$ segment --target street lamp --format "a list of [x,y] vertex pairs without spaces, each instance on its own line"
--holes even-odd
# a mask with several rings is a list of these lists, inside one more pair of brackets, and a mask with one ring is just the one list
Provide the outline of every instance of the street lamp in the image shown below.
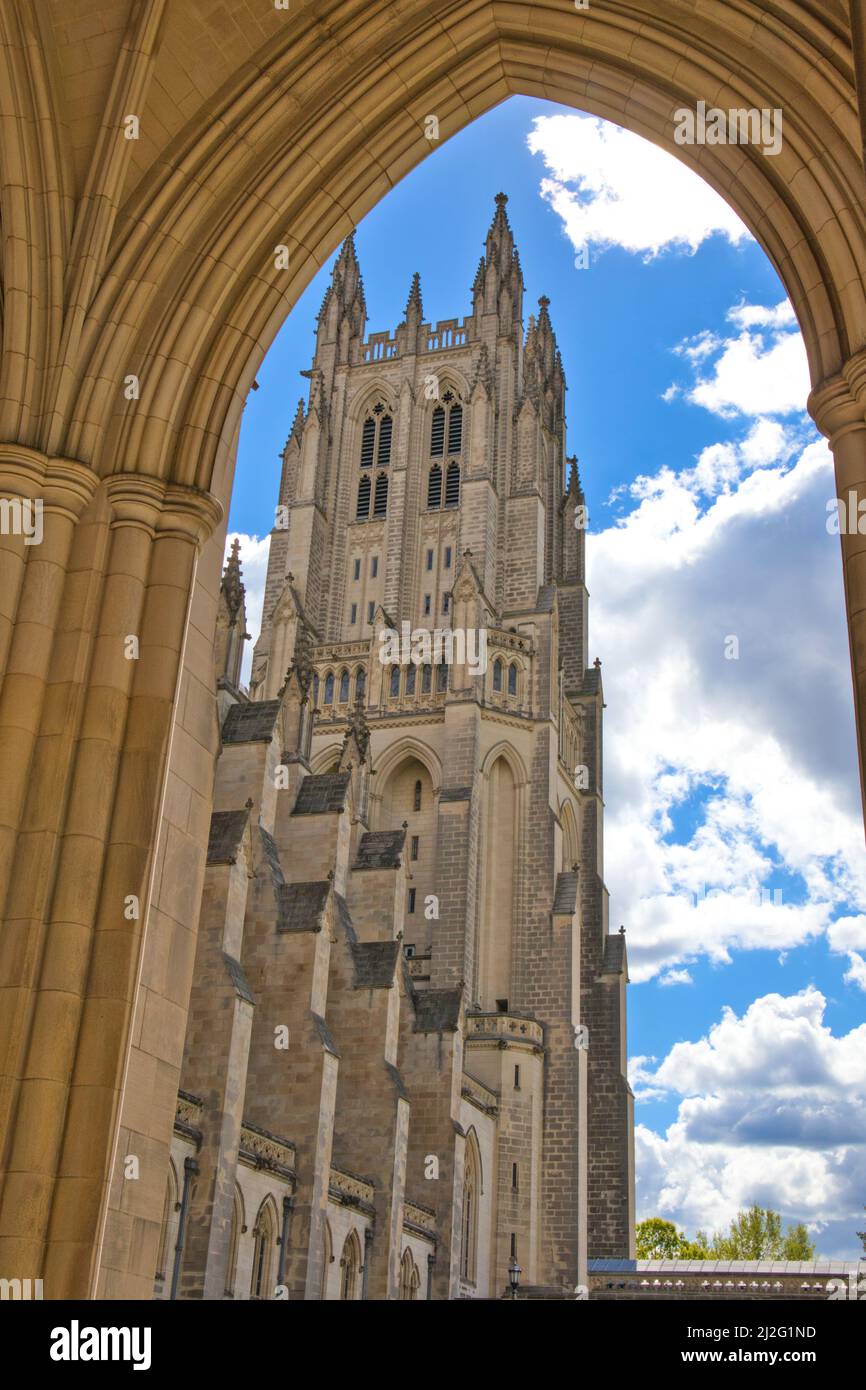
[[508,1269],[508,1274],[512,1301],[517,1299],[520,1280],[522,1270],[517,1261],[515,1256],[512,1256]]

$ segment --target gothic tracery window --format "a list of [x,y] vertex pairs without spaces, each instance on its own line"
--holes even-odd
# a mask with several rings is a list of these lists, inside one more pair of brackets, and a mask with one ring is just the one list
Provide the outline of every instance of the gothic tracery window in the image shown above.
[[508,692],[509,696],[516,696],[518,691],[518,669],[516,664],[510,664],[508,671]]
[[444,393],[441,401],[433,410],[431,422],[431,438],[430,457],[439,458],[446,456],[446,443],[448,456],[458,455],[462,452],[463,432],[463,408],[453,391],[449,390]]
[[347,1238],[344,1244],[341,1260],[341,1277],[340,1296],[341,1300],[350,1301],[357,1298],[361,1260],[360,1244],[356,1232],[352,1231]]
[[477,1142],[474,1133],[470,1133],[465,1148],[464,1183],[461,1228],[461,1244],[460,1267],[462,1278],[471,1283],[476,1283],[478,1230],[478,1211],[481,1192],[481,1165]]
[[251,1298],[256,1299],[270,1298],[272,1259],[276,1236],[276,1225],[271,1202],[266,1199],[259,1212],[254,1230],[254,1248],[251,1287]]
[[349,696],[349,674],[348,670],[344,669],[341,674],[340,678],[339,697],[339,703],[344,704],[348,702]]
[[420,1275],[411,1251],[408,1247],[404,1250],[401,1262],[400,1289],[399,1297],[401,1301],[409,1301],[416,1300],[418,1296],[418,1289],[420,1285]]
[[[387,511],[388,481],[387,473],[381,472],[390,465],[393,430],[393,417],[382,402],[378,402],[364,420],[361,439],[360,462],[362,473],[359,481],[356,511],[356,521],[369,519],[372,501],[372,513],[374,517],[383,517]],[[373,476],[374,468],[376,472],[375,482]]]

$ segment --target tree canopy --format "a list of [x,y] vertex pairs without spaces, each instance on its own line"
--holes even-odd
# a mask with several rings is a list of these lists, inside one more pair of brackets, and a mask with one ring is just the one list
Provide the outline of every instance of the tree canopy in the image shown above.
[[636,1226],[637,1259],[684,1259],[756,1260],[765,1259],[800,1260],[806,1261],[814,1259],[815,1247],[803,1223],[789,1224],[783,1232],[780,1213],[754,1205],[746,1210],[741,1210],[731,1222],[727,1232],[716,1232],[711,1236],[700,1230],[692,1241],[671,1222],[659,1217],[648,1218]]

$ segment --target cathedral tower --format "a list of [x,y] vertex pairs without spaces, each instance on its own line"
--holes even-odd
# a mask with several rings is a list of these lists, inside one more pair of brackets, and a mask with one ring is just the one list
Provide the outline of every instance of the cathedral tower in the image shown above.
[[[588,664],[584,499],[575,460],[566,460],[564,374],[546,296],[523,325],[524,281],[503,195],[499,193],[465,318],[425,323],[420,276],[412,277],[403,320],[394,331],[367,334],[364,286],[352,237],[341,247],[319,315],[307,403],[300,402],[284,452],[259,636],[248,694],[238,687],[239,557],[226,567],[220,655],[222,742],[184,1085],[186,1125],[199,1135],[198,1173],[181,1284],[187,1295],[265,1296],[273,1283],[300,1297],[499,1297],[516,1258],[524,1288],[560,1298],[586,1282],[586,1258],[633,1255],[632,1099],[625,1077],[625,939],[608,933],[602,850],[602,689],[599,663]],[[254,1239],[243,1264],[239,1229],[254,1223]],[[184,1139],[179,1130],[174,1172],[178,1184]]]

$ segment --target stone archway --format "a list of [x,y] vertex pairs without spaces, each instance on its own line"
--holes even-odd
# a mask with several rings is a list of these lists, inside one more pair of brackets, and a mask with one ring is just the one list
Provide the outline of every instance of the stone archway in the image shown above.
[[[31,548],[20,532],[0,536],[0,887],[4,924],[0,953],[2,1193],[0,1197],[0,1263],[8,1277],[43,1277],[48,1297],[150,1297],[191,971],[216,736],[209,655],[224,518],[243,403],[269,342],[323,259],[392,185],[430,152],[423,118],[436,114],[442,140],[514,92],[547,97],[617,121],[681,156],[730,201],[763,245],[789,292],[806,341],[813,385],[809,408],[834,449],[839,492],[866,494],[866,265],[864,0],[739,0],[726,6],[694,0],[610,0],[581,11],[564,0],[421,0],[294,4],[289,11],[246,0],[224,7],[218,29],[208,0],[6,1],[0,13],[0,85],[13,99],[0,110],[0,216],[3,292],[0,373],[0,495],[43,504],[44,540]],[[697,104],[783,109],[786,140],[776,159],[747,146],[676,147],[673,112]],[[858,535],[841,538],[862,768],[866,714],[866,547]],[[123,1156],[138,1155],[142,1176],[133,1192],[123,1178]]]

